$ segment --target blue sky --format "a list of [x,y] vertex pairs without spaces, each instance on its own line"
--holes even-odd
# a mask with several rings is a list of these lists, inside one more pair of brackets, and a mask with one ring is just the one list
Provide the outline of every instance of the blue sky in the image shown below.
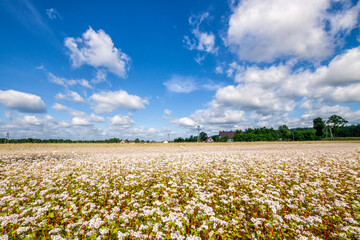
[[113,137],[132,139],[159,140],[183,136],[196,135],[196,126],[200,125],[202,129],[210,135],[215,134],[220,130],[232,130],[259,127],[275,127],[285,124],[291,127],[312,127],[312,119],[320,116],[325,119],[334,114],[340,115],[353,124],[360,123],[360,47],[359,20],[360,2],[347,0],[302,0],[288,1],[284,0],[200,1],[102,1],[59,1],[1,0],[0,5],[0,25],[2,32],[0,43],[0,137],[9,132],[11,138],[42,138],[105,139]]

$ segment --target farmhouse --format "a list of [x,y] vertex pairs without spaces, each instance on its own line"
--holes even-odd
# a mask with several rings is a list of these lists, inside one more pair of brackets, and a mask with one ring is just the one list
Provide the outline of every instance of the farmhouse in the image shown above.
[[235,132],[230,130],[231,131],[220,131],[219,134],[219,138],[221,139],[225,137],[226,137],[229,139],[226,141],[231,142],[233,141],[233,138],[235,134]]
[[203,142],[207,143],[211,143],[215,141],[210,137],[209,137]]

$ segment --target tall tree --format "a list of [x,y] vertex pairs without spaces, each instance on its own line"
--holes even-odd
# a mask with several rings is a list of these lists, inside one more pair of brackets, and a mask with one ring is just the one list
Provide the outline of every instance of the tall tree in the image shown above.
[[325,126],[325,124],[322,118],[320,117],[313,119],[313,127],[316,131],[316,136],[321,137],[323,134],[323,130]]
[[337,132],[338,133],[342,127],[346,125],[349,122],[340,116],[336,115],[332,115],[327,121],[326,123],[333,129],[334,138]]

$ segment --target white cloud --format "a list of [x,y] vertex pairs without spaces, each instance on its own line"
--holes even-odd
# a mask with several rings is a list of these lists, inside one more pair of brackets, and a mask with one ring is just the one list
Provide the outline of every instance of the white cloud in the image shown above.
[[90,116],[88,115],[84,112],[76,110],[73,109],[58,103],[55,103],[51,108],[61,112],[64,112],[76,118],[88,120],[86,121],[91,122],[105,122],[105,121],[104,117],[98,116],[92,113],[91,114]]
[[117,91],[106,91],[108,92],[103,91],[98,93],[93,94],[90,98],[94,103],[93,110],[94,108],[95,113],[101,114],[103,113],[112,112],[120,108],[132,110],[144,109],[146,104],[148,104],[147,100],[135,95],[131,95],[127,93],[127,92],[123,90]]
[[91,113],[91,115],[86,117],[86,119],[87,119],[92,122],[99,122],[97,123],[101,122],[105,122],[105,121],[104,117],[95,115],[94,113]]
[[106,79],[107,75],[106,71],[102,69],[98,69],[96,73],[96,75],[94,79],[92,79],[92,83],[96,84],[99,83],[107,81]]
[[89,126],[93,124],[88,120],[89,119],[79,117],[74,117],[72,120],[72,124],[76,126]]
[[92,87],[87,80],[83,79],[79,80],[78,79],[78,84],[87,88],[90,88],[91,90]]
[[45,104],[41,98],[39,96],[22,92],[11,90],[4,91],[0,90],[0,103],[1,103],[6,107],[12,109],[18,110],[19,112],[32,113],[42,113],[46,112],[46,108]]
[[85,101],[77,92],[71,91],[67,91],[64,93],[59,93],[54,97],[58,100],[63,100],[67,99],[71,101],[73,101],[79,103],[83,103]]
[[317,117],[321,117],[324,119],[326,119],[335,114],[341,116],[347,120],[348,120],[353,123],[358,123],[360,120],[360,110],[354,111],[352,111],[349,107],[337,105],[335,105],[331,106],[327,105],[320,104],[315,106],[301,116],[301,121],[307,123],[310,127],[313,119]]
[[90,27],[84,34],[83,32],[82,38],[77,38],[77,39],[70,37],[65,39],[65,45],[70,51],[70,56],[72,63],[73,67],[78,67],[84,64],[87,64],[96,68],[105,68],[109,71],[121,77],[126,77],[127,72],[129,68],[129,64],[130,58],[124,53],[119,49],[115,47],[113,42],[109,35],[105,33],[102,29],[96,32]]
[[[220,104],[227,106],[239,107],[244,110],[254,110],[260,113],[266,113],[267,111],[284,112],[289,112],[293,110],[295,102],[304,97],[308,102],[306,108],[309,108],[310,101],[317,100],[332,103],[346,103],[359,101],[359,94],[358,94],[360,79],[360,46],[346,51],[333,58],[327,66],[321,66],[312,70],[305,69],[301,68],[293,71],[289,65],[274,65],[264,68],[253,66],[245,68],[240,66],[236,63],[232,63],[229,69],[229,75],[233,76],[238,85],[230,85],[219,89],[215,96],[215,100]],[[302,102],[299,106],[306,107]]]
[[38,126],[43,124],[43,121],[35,116],[33,116],[25,115],[23,119],[24,123],[26,123],[32,125],[36,125]]
[[360,82],[360,46],[355,48],[349,49],[342,54],[337,55],[334,59],[332,59],[328,66],[318,68],[314,75],[314,76],[319,84],[336,85],[351,83]]
[[[194,37],[193,38],[189,38],[189,36],[184,36],[184,38],[183,43],[184,41],[186,47],[190,50],[196,50],[201,51],[207,53],[213,53],[213,54],[217,53],[218,49],[215,45],[215,35],[211,32],[200,31],[200,26],[203,21],[209,17],[209,13],[205,11],[205,13],[198,15],[194,15],[189,18],[189,23],[192,27],[191,31]],[[199,63],[206,57],[204,56],[203,55],[200,59],[198,55],[197,62]]]
[[173,75],[170,80],[167,81],[163,83],[169,91],[179,93],[189,93],[193,91],[197,90],[196,82],[194,77],[188,76]]
[[172,121],[172,123],[181,127],[188,128],[192,128],[196,126],[196,123],[191,119],[187,117],[183,117],[183,118],[176,119]]
[[75,118],[71,121],[63,121],[59,122],[51,116],[47,115],[43,117],[39,117],[30,115],[26,115],[21,113],[17,113],[10,119],[7,122],[0,124],[0,132],[9,132],[11,138],[29,138],[54,139],[60,138],[61,139],[85,139],[83,140],[102,139],[109,138],[109,132],[106,130],[97,127],[93,125],[89,119],[83,119],[80,117]]
[[168,116],[172,114],[172,111],[169,109],[165,109],[164,112],[164,114]]
[[214,108],[209,108],[207,109],[201,109],[194,112],[190,117],[202,125],[208,126],[209,125],[221,125],[219,126],[238,124],[243,123],[247,121],[246,115],[244,111],[236,110],[232,109]]
[[[354,7],[348,8],[350,7],[345,7],[345,10],[339,12],[339,13],[331,15],[329,20],[330,22],[332,35],[336,36],[339,33],[345,32],[345,34],[348,34],[350,30],[354,28],[357,24],[358,20],[358,16],[360,8],[360,2],[358,2]],[[343,3],[347,4],[345,0]]]
[[208,108],[196,110],[195,112],[188,117],[185,117],[173,120],[172,123],[180,127],[188,130],[189,132],[194,131],[196,126],[200,126],[202,130],[210,134],[216,134],[222,129],[243,129],[249,126],[249,122],[247,118],[246,114],[243,110],[234,109],[220,105],[215,102],[211,102]]
[[52,109],[54,109],[58,111],[64,112],[72,116],[77,116],[82,117],[86,116],[86,113],[81,111],[78,111],[63,105],[58,103],[55,103],[52,107]]
[[219,66],[216,67],[215,72],[218,74],[222,74],[223,72],[223,67],[219,65]]
[[333,89],[330,90],[328,94],[324,94],[324,98],[332,102],[337,103],[339,103],[360,102],[360,84],[353,84],[348,86],[342,87],[337,87]]
[[46,9],[46,14],[47,14],[49,18],[53,20],[54,19],[58,19],[56,18],[62,19],[61,15],[59,14],[57,10],[53,8],[48,8],[50,9]]
[[[56,84],[66,87],[73,86],[77,84],[78,84],[87,88],[92,88],[92,87],[87,80],[83,79],[68,79],[61,77],[56,76],[52,73],[51,72],[47,72],[49,81]],[[46,71],[45,69],[44,71]]]
[[291,112],[295,106],[293,101],[289,100],[289,101],[284,102],[278,97],[274,91],[264,89],[260,85],[256,84],[252,84],[244,85],[240,84],[237,86],[232,86],[232,85],[219,89],[216,94],[216,100],[217,102],[226,106],[236,106],[240,107],[245,110],[256,110],[262,113],[267,113],[275,111],[280,111]]
[[[345,0],[337,2],[342,5],[346,9],[333,13],[328,12],[331,6],[331,0],[321,0],[317,1],[307,0],[297,0],[293,1],[281,0],[270,0],[266,1],[258,0],[243,0],[234,9],[229,21],[229,27],[226,40],[233,52],[237,53],[240,59],[256,62],[271,62],[279,58],[288,58],[305,59],[313,61],[323,60],[331,54],[340,37],[344,37],[348,31],[354,28],[357,23],[357,17],[359,10],[358,6],[351,8],[344,4]],[[326,30],[325,21],[330,21],[330,30]]]
[[242,67],[236,62],[231,62],[233,63],[229,64],[229,67],[227,71],[226,72],[228,78],[233,77],[234,73],[238,71],[244,70],[243,67]]
[[358,101],[356,90],[360,81],[360,47],[350,49],[332,59],[328,65],[319,67],[313,71],[307,70],[302,70],[292,73],[284,71],[283,72],[284,77],[280,84],[277,85],[279,88],[278,92],[280,96],[291,98],[302,97],[306,97],[310,99],[322,99],[329,100],[333,102],[353,102]]
[[136,122],[129,116],[124,116],[120,114],[118,114],[111,118],[110,121],[111,125],[115,126],[119,126],[127,128],[132,126]]
[[52,138],[52,139],[60,137],[61,138],[70,138],[72,134],[71,129],[63,129],[68,127],[66,122],[58,123],[52,116],[46,115],[44,117],[40,117],[18,113],[14,116],[6,123],[0,125],[0,132],[10,132],[10,137],[13,138]]
[[202,79],[196,77],[190,76],[183,76],[174,74],[169,80],[163,83],[166,87],[168,91],[178,93],[189,93],[198,90],[202,90],[213,91],[218,89],[224,85],[221,83],[216,83],[213,81],[209,79],[204,78]]
[[171,131],[167,131],[167,129],[159,129],[143,126],[139,126],[141,127],[133,128],[122,128],[121,131],[115,130],[117,129],[113,130],[117,133],[117,136],[123,139],[126,139],[133,140],[137,138],[141,140],[165,140],[167,137],[167,133],[172,133]]
[[253,83],[257,83],[261,84],[262,87],[267,88],[273,87],[273,86],[283,82],[288,76],[290,72],[290,68],[287,66],[282,65],[278,66],[272,66],[268,68],[262,69],[258,67],[254,66],[255,67],[250,67],[243,71],[238,71],[238,72],[235,76],[235,81],[241,83],[241,82],[250,84]]

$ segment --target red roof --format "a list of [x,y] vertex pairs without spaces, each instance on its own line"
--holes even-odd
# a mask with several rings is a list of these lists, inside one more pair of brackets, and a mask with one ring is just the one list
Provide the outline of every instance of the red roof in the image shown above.
[[222,138],[226,136],[229,138],[227,139],[233,139],[233,138],[235,134],[235,132],[231,131],[220,131],[219,133],[219,137]]

